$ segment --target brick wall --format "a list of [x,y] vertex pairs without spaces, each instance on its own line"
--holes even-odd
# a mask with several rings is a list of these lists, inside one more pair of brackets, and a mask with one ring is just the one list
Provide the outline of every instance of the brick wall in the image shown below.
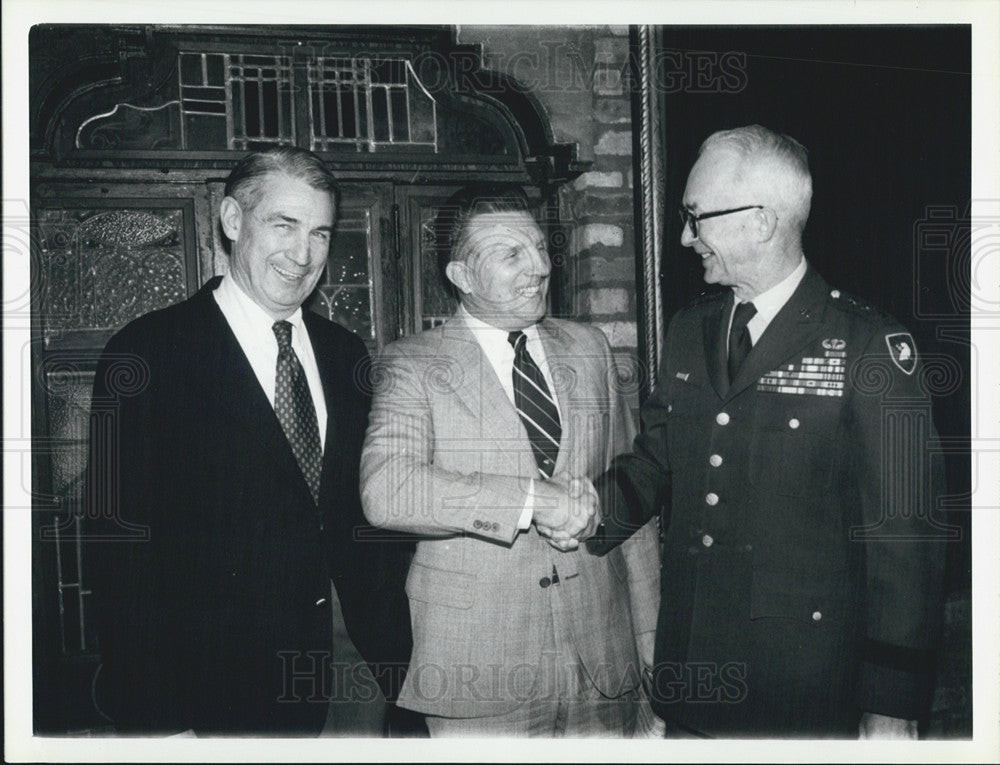
[[[459,30],[459,42],[483,44],[485,66],[506,73],[530,90],[546,112],[556,142],[576,142],[581,160],[592,161],[592,169],[559,191],[560,220],[570,228],[569,261],[563,271],[562,296],[556,313],[599,326],[606,334],[623,370],[633,370],[637,353],[635,260],[632,185],[632,142],[630,101],[623,75],[628,63],[628,30],[627,26],[541,27],[462,26]],[[638,406],[638,393],[630,388],[633,408]]]

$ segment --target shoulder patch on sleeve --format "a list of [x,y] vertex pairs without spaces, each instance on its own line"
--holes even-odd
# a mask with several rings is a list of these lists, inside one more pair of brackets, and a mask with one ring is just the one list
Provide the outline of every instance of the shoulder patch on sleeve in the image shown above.
[[907,332],[898,332],[885,335],[885,341],[894,364],[903,372],[908,375],[912,375],[916,367],[917,361],[917,351],[912,336]]

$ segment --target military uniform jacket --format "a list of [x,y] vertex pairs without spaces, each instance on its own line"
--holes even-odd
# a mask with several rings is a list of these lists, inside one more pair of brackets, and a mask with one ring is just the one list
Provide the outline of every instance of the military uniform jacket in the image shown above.
[[930,687],[929,658],[938,631],[946,531],[930,512],[944,484],[924,372],[911,337],[891,319],[831,289],[810,267],[796,291],[757,341],[731,386],[726,372],[726,320],[732,295],[712,295],[677,313],[669,327],[659,385],[642,410],[642,431],[633,448],[600,483],[609,540],[664,508],[665,541],[656,656],[654,706],[659,714],[713,735],[856,735],[860,710],[914,720],[926,711]]

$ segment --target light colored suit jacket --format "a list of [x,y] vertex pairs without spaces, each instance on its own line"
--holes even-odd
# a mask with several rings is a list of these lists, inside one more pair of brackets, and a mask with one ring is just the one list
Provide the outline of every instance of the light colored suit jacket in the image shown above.
[[[650,524],[624,546],[604,557],[593,556],[583,548],[565,554],[553,548],[533,528],[519,533],[517,526],[536,465],[521,419],[465,321],[456,316],[445,325],[387,345],[376,369],[378,383],[362,458],[362,494],[365,516],[376,526],[427,535],[419,544],[406,582],[415,640],[410,670],[400,696],[400,705],[426,713],[454,717],[480,717],[506,713],[527,700],[541,661],[546,609],[550,609],[549,579],[556,566],[574,645],[593,685],[605,696],[618,697],[641,684],[636,638],[651,649],[659,598],[659,571],[655,527]],[[561,412],[563,432],[556,470],[596,479],[616,455],[630,448],[635,426],[618,387],[613,359],[605,336],[594,327],[546,318],[538,326]]]

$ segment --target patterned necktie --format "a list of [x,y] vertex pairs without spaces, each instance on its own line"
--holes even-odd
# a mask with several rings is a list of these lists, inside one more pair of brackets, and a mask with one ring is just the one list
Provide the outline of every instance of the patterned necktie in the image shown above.
[[561,427],[558,410],[542,374],[526,348],[526,337],[522,331],[515,331],[508,334],[508,342],[513,346],[515,354],[512,374],[515,406],[526,429],[539,471],[544,478],[550,478],[554,472],[561,436]]
[[278,321],[272,327],[278,346],[274,408],[298,464],[309,486],[314,501],[318,503],[322,458],[321,444],[315,409],[303,369],[291,345],[292,325],[286,321]]
[[728,343],[729,347],[728,364],[728,370],[729,382],[732,383],[752,347],[751,339],[747,324],[757,312],[756,308],[751,301],[737,304],[730,329]]

